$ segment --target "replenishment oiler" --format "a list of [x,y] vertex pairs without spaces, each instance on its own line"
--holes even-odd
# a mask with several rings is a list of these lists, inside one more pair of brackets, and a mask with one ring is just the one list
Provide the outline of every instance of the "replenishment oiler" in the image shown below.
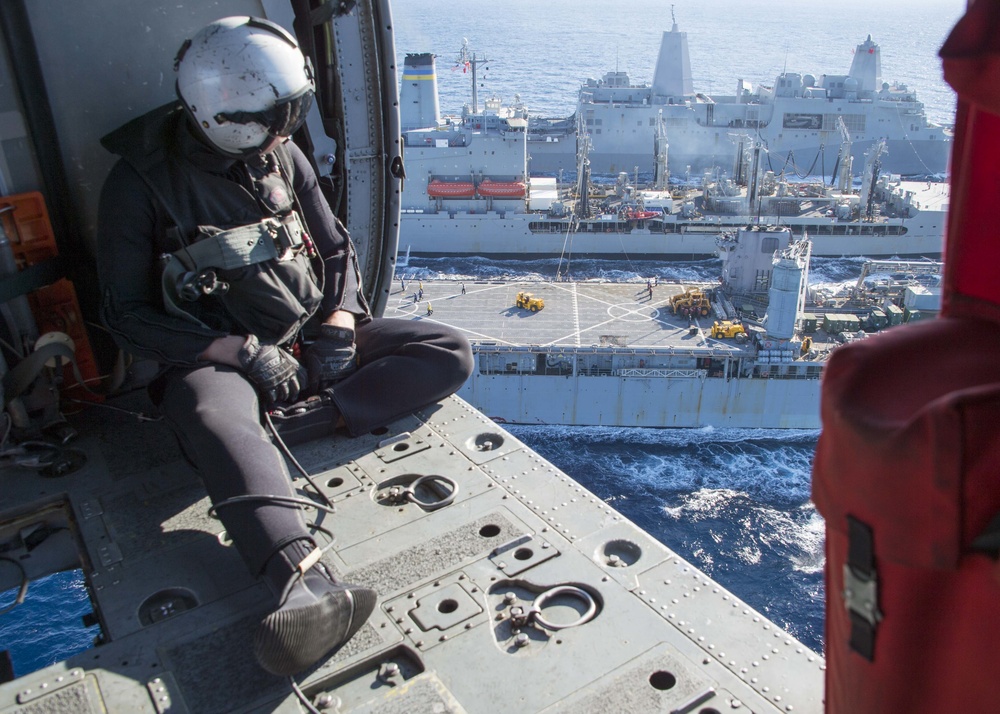
[[883,170],[891,173],[919,177],[946,173],[953,135],[950,130],[930,122],[914,90],[904,85],[882,81],[880,46],[869,36],[857,45],[847,74],[813,74],[784,71],[769,85],[753,86],[743,79],[734,80],[733,95],[708,95],[694,91],[687,35],[674,22],[670,31],[663,32],[652,83],[634,84],[626,71],[609,71],[600,79],[588,79],[579,90],[576,114],[564,119],[535,119],[529,127],[529,145],[532,173],[574,169],[575,165],[575,135],[578,123],[592,138],[591,166],[595,172],[605,174],[638,169],[642,172],[653,171],[657,121],[665,122],[677,174],[689,165],[693,171],[732,164],[737,153],[730,136],[741,131],[754,136],[768,151],[764,165],[776,173],[791,167],[801,174],[828,174],[842,160],[840,120],[853,137],[852,159],[859,162],[870,148],[884,138],[888,151]]
[[[592,182],[593,147],[603,136],[583,125],[574,142],[576,179],[571,185],[529,173],[529,152],[533,152],[528,108],[517,101],[508,106],[493,96],[480,105],[473,76],[473,100],[458,118],[440,117],[433,54],[411,54],[405,58],[400,97],[406,172],[402,200],[400,251],[408,255],[561,256],[680,258],[715,255],[717,236],[750,225],[787,227],[799,238],[808,233],[816,256],[862,255],[872,257],[937,256],[941,251],[948,200],[948,184],[905,180],[885,170],[892,157],[892,140],[864,141],[863,163],[854,161],[859,149],[847,113],[835,114],[830,142],[838,146],[829,186],[825,179],[805,182],[774,168],[775,158],[756,128],[726,129],[725,140],[734,155],[721,166],[693,173],[683,164],[684,179],[676,181],[675,128],[658,114],[647,156],[655,171],[651,184],[640,188],[638,175],[620,172],[613,186]],[[478,60],[465,49],[462,54],[475,76]]]
[[[537,282],[533,283],[424,281],[397,292],[397,305],[389,314],[400,318],[437,320],[464,329],[473,344],[477,368],[458,394],[494,420],[510,423],[652,427],[819,428],[820,378],[830,352],[839,345],[903,322],[922,319],[938,309],[936,283],[940,262],[868,261],[853,291],[840,297],[817,294],[808,287],[810,240],[794,240],[787,229],[751,228],[720,238],[718,248],[723,260],[721,285],[685,285],[673,283]],[[867,277],[880,276],[874,285]]]

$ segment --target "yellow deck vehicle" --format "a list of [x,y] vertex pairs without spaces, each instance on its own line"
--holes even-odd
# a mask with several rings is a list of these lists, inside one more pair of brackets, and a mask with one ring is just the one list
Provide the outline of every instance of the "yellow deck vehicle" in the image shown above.
[[516,300],[516,306],[519,308],[527,309],[533,312],[536,312],[544,308],[544,300],[540,298],[536,298],[530,293],[522,291],[517,293]]
[[714,322],[711,329],[711,337],[719,339],[728,338],[732,338],[738,341],[743,341],[747,339],[747,335],[745,329],[742,324],[728,320]]
[[692,288],[671,297],[670,301],[674,314],[679,314],[689,316],[706,316],[709,314],[711,307],[710,301],[706,293],[698,289]]

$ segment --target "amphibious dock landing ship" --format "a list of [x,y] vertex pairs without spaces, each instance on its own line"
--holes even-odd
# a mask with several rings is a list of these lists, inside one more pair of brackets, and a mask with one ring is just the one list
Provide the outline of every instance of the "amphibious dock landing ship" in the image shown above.
[[[33,597],[33,582],[51,573],[79,568],[100,633],[95,645],[30,673],[1,656],[0,711],[6,714],[231,712],[582,712],[815,712],[821,709],[824,660],[628,521],[457,397],[355,440],[335,436],[294,447],[296,483],[303,496],[328,505],[308,517],[337,534],[331,565],[381,594],[375,614],[345,648],[293,682],[265,675],[250,655],[252,632],[271,601],[263,586],[249,577],[217,521],[210,516],[204,489],[145,400],[142,364],[131,365],[123,387],[101,400],[71,387],[74,379],[55,362],[41,370],[63,396],[62,415],[45,411],[4,434],[0,490],[0,590],[11,595],[3,609]],[[96,139],[128,117],[173,97],[169,67],[179,44],[205,23],[226,14],[264,15],[295,29],[323,77],[313,148],[333,169],[329,195],[359,245],[370,300],[379,312],[388,301],[395,251],[400,170],[391,18],[388,2],[184,2],[68,4],[54,0],[0,2],[7,65],[0,67],[5,86],[18,88],[18,99],[5,95],[3,162],[5,232],[25,270],[5,275],[4,288],[52,308],[3,321],[14,334],[3,356],[12,373],[25,357],[9,348],[37,349],[39,332],[73,329],[76,363],[86,366],[83,324],[94,319],[86,271],[97,192],[112,159],[100,150]],[[82,307],[65,290],[59,303],[38,302],[64,269],[73,278]],[[16,415],[22,394],[5,378],[5,420]],[[100,340],[93,340],[91,367],[102,364]],[[36,624],[45,629],[60,619],[58,608]],[[54,264],[43,255],[56,251],[72,260]],[[97,372],[90,387],[105,384]]]
[[854,142],[852,156],[858,163],[875,142],[885,138],[889,151],[885,166],[887,172],[906,175],[944,174],[947,168],[953,137],[950,131],[929,121],[914,88],[883,81],[880,47],[870,36],[857,45],[847,74],[814,74],[784,71],[769,84],[755,87],[743,79],[734,79],[734,94],[711,96],[694,91],[687,33],[679,30],[676,20],[669,31],[663,32],[652,83],[634,84],[625,71],[610,71],[600,79],[588,79],[579,90],[575,121],[537,119],[529,129],[529,148],[533,172],[571,170],[575,167],[573,133],[578,122],[593,138],[591,161],[594,172],[652,171],[657,121],[665,121],[675,166],[697,169],[731,165],[738,151],[730,136],[744,131],[759,139],[767,149],[768,168],[779,173],[785,165],[794,165],[800,173],[827,173],[841,160],[839,121],[843,121]]

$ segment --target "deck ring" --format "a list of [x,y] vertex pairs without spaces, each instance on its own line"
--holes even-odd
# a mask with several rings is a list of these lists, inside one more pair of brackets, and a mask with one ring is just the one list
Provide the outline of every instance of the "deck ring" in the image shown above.
[[[457,481],[445,476],[434,474],[426,474],[413,481],[404,491],[405,497],[413,503],[425,510],[432,511],[444,507],[453,503],[459,491],[459,487]],[[442,484],[450,487],[450,492],[440,500],[436,501],[424,501],[417,497],[416,490],[419,486],[426,483],[431,484]]]
[[[568,585],[554,587],[540,594],[534,601],[531,608],[534,622],[547,630],[556,631],[582,625],[590,621],[597,613],[597,604],[595,598],[587,591],[579,587]],[[546,602],[557,595],[573,595],[587,604],[587,611],[575,621],[563,624],[551,623],[544,619],[541,612]]]

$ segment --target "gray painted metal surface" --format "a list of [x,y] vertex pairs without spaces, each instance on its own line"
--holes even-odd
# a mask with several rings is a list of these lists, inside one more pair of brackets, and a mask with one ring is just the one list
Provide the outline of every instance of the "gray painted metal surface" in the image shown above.
[[[381,598],[374,616],[343,650],[301,677],[302,689],[313,702],[340,702],[333,711],[555,711],[812,712],[821,710],[823,660],[460,399],[451,398],[379,433],[353,439],[340,436],[295,447],[294,454],[338,508],[336,516],[317,516],[317,522],[334,530],[338,542],[328,558],[348,579],[377,588]],[[40,499],[58,502],[78,548],[107,643],[0,687],[0,712],[163,712],[300,711],[286,682],[260,671],[251,654],[251,635],[271,600],[264,587],[251,579],[214,519],[200,482],[175,452],[166,426],[92,408],[77,419],[86,466],[56,481],[13,469],[0,474],[3,537],[9,537],[13,517]],[[453,502],[433,509],[452,489],[439,479],[417,488],[418,502],[389,499],[389,489],[432,474],[458,484]],[[532,604],[541,604],[541,619],[518,624],[518,607],[530,614]],[[131,409],[149,408],[140,394],[114,404]],[[310,490],[301,478],[296,483],[303,495]]]

